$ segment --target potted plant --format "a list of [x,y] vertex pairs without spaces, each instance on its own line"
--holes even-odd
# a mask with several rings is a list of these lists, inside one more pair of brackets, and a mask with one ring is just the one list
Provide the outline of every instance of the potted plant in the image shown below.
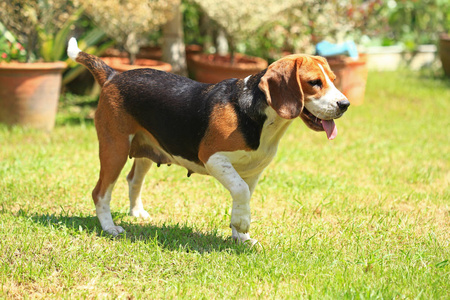
[[102,29],[110,38],[115,40],[120,51],[126,51],[128,57],[119,56],[101,57],[105,62],[118,71],[124,71],[137,68],[148,67],[168,71],[172,70],[170,64],[149,59],[135,58],[141,46],[148,43],[148,32],[155,30],[171,18],[172,9],[172,5],[179,2],[179,0],[172,0],[164,1],[160,0],[154,1],[126,0],[127,1],[115,0],[98,1],[84,0],[80,0],[81,5],[85,8],[86,13],[98,27]]
[[81,11],[72,1],[64,0],[45,1],[31,0],[5,0],[0,3],[0,19],[5,28],[2,28],[4,41],[0,42],[3,46],[0,60],[0,122],[12,125],[22,125],[49,131],[54,127],[58,101],[60,92],[62,73],[66,67],[66,63],[62,61],[65,56],[66,41],[70,28],[77,19]]
[[[394,46],[384,47],[388,45],[401,45],[400,54],[397,54],[396,61],[411,69],[418,69],[431,66],[434,62],[436,57],[436,50],[439,38],[439,33],[446,32],[450,29],[450,2],[437,0],[430,0],[426,1],[393,1],[383,3],[382,8],[379,14],[385,16],[383,22],[378,22],[385,25],[379,28],[383,28],[378,36],[382,41],[382,47],[376,47],[379,49],[368,48],[370,66],[374,66],[372,58],[374,55],[381,56],[387,56],[386,50],[395,50]],[[375,67],[382,68],[387,65],[393,69],[399,66],[392,60],[380,63]],[[372,51],[381,49],[383,51]]]
[[255,33],[259,26],[270,21],[279,13],[293,5],[296,1],[268,1],[263,4],[259,1],[255,0],[244,1],[234,0],[193,0],[198,4],[208,17],[216,23],[223,31],[228,42],[229,52],[227,55],[212,54],[202,54],[192,55],[188,65],[192,70],[196,79],[203,82],[214,83],[231,77],[242,78],[260,71],[267,67],[267,62],[261,58],[247,56],[236,53],[237,43],[245,40]]
[[[97,56],[104,55],[105,51],[114,45],[114,41],[108,38],[104,32],[99,28],[95,26],[83,15],[77,23],[77,27],[73,35],[77,35],[77,40],[78,46],[85,52]],[[85,95],[98,96],[100,90],[90,72],[82,65],[69,58],[67,58],[66,62],[68,66],[67,70],[63,74],[62,84],[65,92],[68,91],[72,93]]]
[[200,17],[200,11],[197,5],[184,1],[182,4],[180,0],[179,5],[173,5],[173,18],[163,25],[161,30],[151,33],[150,37],[151,43],[140,48],[137,58],[147,58],[167,62],[171,64],[173,73],[184,76],[188,76],[187,63],[187,59],[190,55],[202,52],[201,41],[203,37],[198,24]]

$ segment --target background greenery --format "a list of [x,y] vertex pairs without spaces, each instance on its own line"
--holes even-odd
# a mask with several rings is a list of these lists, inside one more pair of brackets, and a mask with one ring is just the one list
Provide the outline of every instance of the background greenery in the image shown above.
[[450,98],[448,81],[426,78],[417,73],[370,73],[364,106],[351,108],[337,123],[340,135],[330,143],[323,133],[312,132],[299,120],[294,122],[281,142],[278,156],[265,172],[252,200],[253,224],[250,232],[261,244],[252,249],[233,244],[228,226],[231,200],[227,192],[213,178],[197,175],[187,178],[185,170],[175,166],[150,169],[144,189],[144,203],[151,217],[147,222],[129,217],[125,173],[132,167],[129,161],[113,195],[112,207],[114,220],[128,231],[125,237],[114,239],[104,235],[96,217],[90,193],[96,182],[99,169],[96,136],[92,120],[96,99],[66,94],[61,104],[57,127],[51,135],[25,129],[0,127],[0,297],[13,298],[105,298],[252,298],[373,299],[378,298],[450,299],[450,144],[449,120]]
[[[389,45],[400,44],[410,51],[416,50],[420,44],[436,44],[441,33],[450,33],[450,0],[430,0],[416,1],[394,0],[337,0],[323,1],[309,0],[293,1],[289,9],[266,20],[267,14],[250,18],[255,12],[254,7],[235,0],[221,1],[208,7],[214,7],[228,2],[246,16],[244,24],[251,23],[255,25],[245,29],[245,38],[237,39],[233,36],[228,37],[236,42],[235,48],[240,52],[264,58],[269,61],[280,58],[285,52],[314,52],[314,45],[324,39],[335,43],[351,38],[359,44],[376,45]],[[14,41],[19,40],[26,51],[21,54],[20,60],[27,60],[43,59],[47,61],[66,60],[65,43],[71,35],[76,35],[79,41],[86,39],[86,48],[97,54],[103,53],[91,47],[105,45],[104,36],[94,42],[86,38],[91,30],[106,30],[112,42],[118,42],[123,35],[122,27],[108,19],[121,19],[110,9],[103,12],[105,23],[114,27],[96,26],[91,21],[96,14],[88,9],[96,1],[84,0],[80,9],[78,1],[66,0],[9,0],[1,3],[2,24],[8,24],[16,36],[7,40]],[[195,0],[182,0],[185,44],[202,44],[206,52],[214,50],[215,37],[222,20],[234,17],[225,12],[215,20],[206,17],[207,13],[197,5]],[[161,45],[162,39],[160,15],[149,18],[153,26],[138,29],[147,33],[144,39],[149,45]],[[17,59],[17,51],[15,43],[8,46],[4,37],[0,39],[1,60]],[[110,0],[109,5],[120,12],[125,9],[116,6],[138,3],[140,1],[118,1]],[[266,1],[265,5],[270,8],[276,1]],[[153,3],[163,5],[165,1],[160,0]],[[4,30],[0,23],[0,31],[3,36]],[[132,28],[137,31],[136,25],[131,22]],[[124,46],[123,41],[115,46]],[[242,35],[241,31],[233,35]],[[1,57],[7,52],[8,57]],[[123,18],[123,23],[129,23]],[[266,21],[258,23],[261,19]]]

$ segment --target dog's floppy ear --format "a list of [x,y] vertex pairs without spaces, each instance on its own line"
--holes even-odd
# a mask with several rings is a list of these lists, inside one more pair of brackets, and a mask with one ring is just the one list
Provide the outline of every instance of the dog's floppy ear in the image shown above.
[[302,58],[291,58],[287,57],[270,65],[265,74],[260,80],[259,87],[265,94],[268,103],[277,113],[280,117],[287,119],[292,119],[299,116],[303,108],[304,98],[299,76],[298,75],[298,70],[302,62]]

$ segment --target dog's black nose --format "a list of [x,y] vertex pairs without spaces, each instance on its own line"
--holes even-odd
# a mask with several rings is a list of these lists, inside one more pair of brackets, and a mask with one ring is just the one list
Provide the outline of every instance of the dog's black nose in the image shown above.
[[337,104],[340,110],[344,112],[347,110],[350,105],[350,102],[346,99],[344,100],[338,101]]

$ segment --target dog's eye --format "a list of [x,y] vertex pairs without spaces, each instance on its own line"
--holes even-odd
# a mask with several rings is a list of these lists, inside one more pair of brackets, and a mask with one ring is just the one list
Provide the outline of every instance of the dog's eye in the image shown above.
[[321,88],[322,86],[322,81],[319,79],[315,80],[308,81],[309,84],[314,87],[317,87]]

